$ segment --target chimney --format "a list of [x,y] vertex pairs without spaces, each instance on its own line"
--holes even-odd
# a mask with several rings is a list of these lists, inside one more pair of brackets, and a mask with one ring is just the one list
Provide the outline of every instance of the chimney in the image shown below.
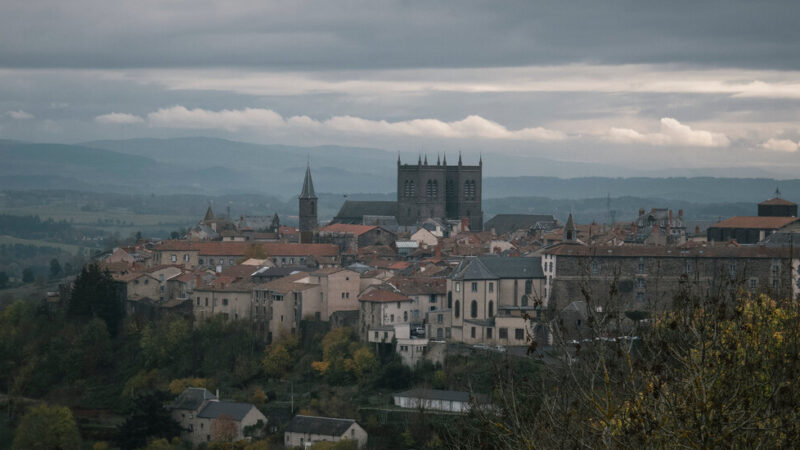
[[668,225],[671,225],[673,222],[673,213],[671,209],[670,209],[668,213],[669,221],[668,220]]
[[638,234],[638,227],[636,223],[634,222],[632,225],[633,234],[634,238],[636,238]]
[[442,255],[441,250],[441,244],[437,243],[437,245],[435,249],[435,257],[437,258],[441,258]]
[[467,217],[463,217],[461,220],[461,231],[464,232],[468,230],[469,226],[469,218]]
[[219,389],[216,389],[216,396],[218,400],[219,398]]
[[700,230],[699,225],[696,225],[695,230],[695,234],[696,236],[700,234]]
[[678,213],[678,217],[682,219],[683,217],[683,210],[681,209],[679,209]]

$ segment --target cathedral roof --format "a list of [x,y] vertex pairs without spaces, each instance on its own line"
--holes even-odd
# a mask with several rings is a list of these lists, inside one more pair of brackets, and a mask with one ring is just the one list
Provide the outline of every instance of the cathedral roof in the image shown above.
[[301,194],[300,193],[300,198],[312,198],[316,199],[315,191],[314,190],[313,183],[310,170],[310,166],[307,166]]
[[362,224],[364,216],[388,216],[395,217],[397,212],[397,203],[393,201],[356,201],[346,200],[343,204],[333,221],[335,223]]

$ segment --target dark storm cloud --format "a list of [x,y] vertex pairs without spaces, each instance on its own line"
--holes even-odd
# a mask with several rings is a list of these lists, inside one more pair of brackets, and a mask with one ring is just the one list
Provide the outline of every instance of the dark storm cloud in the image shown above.
[[600,64],[645,63],[682,63],[705,66],[776,68],[800,68],[797,52],[800,30],[796,23],[800,10],[800,1],[762,2],[739,0],[711,1],[503,1],[420,1],[416,2],[354,1],[298,1],[265,3],[254,1],[149,1],[123,2],[93,1],[13,0],[0,8],[0,67],[62,67],[85,68],[239,66],[297,70],[387,68],[521,66],[580,62]]

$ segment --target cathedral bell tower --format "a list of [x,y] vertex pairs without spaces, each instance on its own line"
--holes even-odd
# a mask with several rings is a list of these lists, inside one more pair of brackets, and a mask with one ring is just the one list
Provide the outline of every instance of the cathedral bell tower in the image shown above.
[[318,225],[317,216],[317,196],[315,195],[309,164],[306,171],[301,193],[299,197],[299,221],[300,243],[309,243],[313,242],[313,234]]

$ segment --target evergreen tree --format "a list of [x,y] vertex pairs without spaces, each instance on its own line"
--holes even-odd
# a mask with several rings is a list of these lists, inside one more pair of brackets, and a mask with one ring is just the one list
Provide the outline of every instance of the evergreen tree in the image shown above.
[[116,442],[122,449],[128,449],[141,448],[147,445],[148,440],[155,438],[161,438],[170,439],[179,435],[181,431],[179,423],[174,420],[164,405],[168,397],[165,392],[158,391],[142,395],[135,398],[130,412],[126,421],[118,427]]
[[62,273],[62,269],[58,259],[54,258],[50,261],[50,274],[51,278],[55,279],[56,278]]
[[74,283],[68,311],[71,316],[88,318],[99,317],[105,321],[109,331],[112,336],[116,335],[124,313],[121,302],[119,301],[115,284],[109,273],[101,270],[97,264],[93,263],[84,267]]
[[29,267],[23,270],[22,275],[22,279],[23,283],[32,283],[34,280],[34,274],[33,270]]

